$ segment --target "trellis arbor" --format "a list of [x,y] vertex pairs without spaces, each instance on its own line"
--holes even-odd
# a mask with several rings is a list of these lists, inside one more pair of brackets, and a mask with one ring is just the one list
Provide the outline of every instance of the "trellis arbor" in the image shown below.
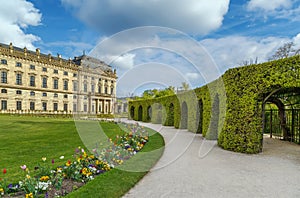
[[[300,116],[299,111],[300,105],[300,79],[299,75],[300,63],[300,56],[295,56],[289,58],[253,65],[230,69],[218,79],[204,86],[182,94],[147,100],[142,100],[130,101],[129,106],[130,114],[130,118],[147,122],[161,123],[168,126],[173,126],[177,128],[186,128],[190,131],[197,133],[202,133],[205,138],[212,139],[217,139],[219,146],[227,150],[248,153],[257,153],[262,151],[263,145],[263,133],[266,132],[271,136],[299,143],[299,124]],[[222,91],[224,86],[225,93]]]

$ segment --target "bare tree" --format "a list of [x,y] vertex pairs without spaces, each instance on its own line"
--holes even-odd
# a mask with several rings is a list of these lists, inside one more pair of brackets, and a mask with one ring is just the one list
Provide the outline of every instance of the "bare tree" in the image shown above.
[[258,64],[258,57],[256,57],[254,61],[251,57],[250,60],[246,60],[241,63],[240,66],[246,66],[254,64]]
[[289,42],[287,43],[286,43],[282,46],[277,49],[275,53],[272,57],[273,60],[281,59],[286,58],[290,56],[295,55],[295,51],[296,52],[298,53],[299,50],[295,50],[294,48],[295,44],[293,42]]
[[184,91],[190,90],[188,89],[190,88],[188,83],[184,82],[182,82],[182,87]]

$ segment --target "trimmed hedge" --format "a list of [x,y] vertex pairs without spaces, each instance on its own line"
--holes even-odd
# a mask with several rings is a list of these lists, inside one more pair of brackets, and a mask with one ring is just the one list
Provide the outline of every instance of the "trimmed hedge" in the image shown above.
[[284,90],[288,91],[300,86],[300,56],[295,56],[289,58],[253,65],[230,69],[225,72],[220,78],[204,86],[181,94],[146,100],[129,101],[129,108],[134,107],[135,111],[133,119],[138,121],[138,109],[140,105],[143,109],[142,117],[142,121],[148,122],[150,121],[147,109],[150,105],[152,110],[151,122],[156,123],[161,123],[167,126],[173,126],[177,128],[181,128],[181,117],[182,104],[186,101],[188,114],[187,121],[187,129],[192,132],[202,133],[205,138],[212,139],[218,139],[219,146],[227,150],[246,153],[259,153],[262,149],[263,131],[262,108],[265,97],[276,90]]

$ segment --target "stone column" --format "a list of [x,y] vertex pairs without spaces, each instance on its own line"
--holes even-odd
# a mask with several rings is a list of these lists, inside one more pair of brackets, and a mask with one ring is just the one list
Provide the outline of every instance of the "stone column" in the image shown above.
[[102,112],[104,115],[105,111],[105,100],[102,100]]
[[98,104],[99,100],[97,99],[95,100],[96,104],[96,108],[95,106],[96,110],[95,108],[96,114],[97,116],[98,112]]

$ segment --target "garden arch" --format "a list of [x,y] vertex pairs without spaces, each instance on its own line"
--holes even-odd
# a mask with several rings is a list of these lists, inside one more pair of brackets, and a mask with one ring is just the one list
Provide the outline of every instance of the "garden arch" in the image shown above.
[[142,121],[143,119],[143,108],[141,104],[138,109],[138,121]]
[[151,121],[152,115],[152,108],[153,107],[149,106],[147,108],[147,117],[146,115],[147,121]]
[[203,100],[201,99],[199,100],[198,101],[198,106],[197,111],[198,109],[197,114],[197,123],[196,121],[197,127],[197,133],[198,133],[202,134],[203,128]]
[[167,116],[166,125],[169,126],[174,126],[174,105],[175,104],[171,103],[170,102]]
[[[179,128],[187,128],[192,132],[199,132],[202,130],[203,137],[210,139],[217,139],[219,146],[226,150],[247,153],[258,153],[262,151],[263,145],[263,131],[267,130],[271,123],[265,123],[270,116],[269,109],[265,109],[268,105],[273,108],[272,117],[277,116],[280,130],[284,139],[291,139],[295,142],[300,141],[299,128],[298,124],[300,117],[299,108],[300,110],[300,55],[296,56],[252,65],[229,69],[219,78],[203,86],[190,91],[160,98],[131,101],[129,103],[137,108],[139,104],[145,106],[151,104],[163,104],[168,117],[170,103],[174,103],[174,127]],[[151,121],[154,123],[160,123],[161,114],[162,110],[153,106],[153,117]],[[202,125],[198,123],[201,122],[201,108],[197,108],[201,103],[202,98],[203,116]],[[190,93],[196,93],[197,99],[190,101]],[[169,122],[163,122],[166,126]],[[284,136],[282,130],[285,130]],[[163,117],[165,120],[165,113]]]
[[188,127],[188,107],[186,102],[184,101],[181,106],[181,120],[180,124],[181,122],[180,127],[182,129],[187,129]]
[[285,89],[281,88],[275,90],[267,95],[264,99],[263,104],[263,132],[269,134],[271,138],[273,137],[288,141],[291,141],[300,144],[300,88],[291,88]]
[[130,115],[131,119],[134,119],[135,113],[135,107],[133,106],[131,106],[130,111]]
[[219,103],[220,103],[219,96],[217,93],[214,98],[211,110],[211,119],[209,129],[209,131],[207,135],[207,139],[213,140],[217,140],[218,138],[218,132],[220,108]]

